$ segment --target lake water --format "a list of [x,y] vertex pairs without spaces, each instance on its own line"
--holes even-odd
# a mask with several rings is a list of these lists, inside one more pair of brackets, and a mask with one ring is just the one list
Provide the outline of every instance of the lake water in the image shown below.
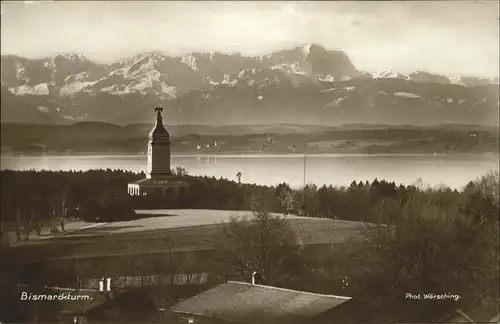
[[[305,160],[305,182],[320,185],[348,186],[352,181],[371,181],[376,178],[410,185],[420,179],[426,184],[433,186],[444,184],[453,188],[459,189],[471,181],[491,170],[499,170],[498,156],[490,155],[342,155],[325,154],[321,155],[308,155]],[[295,187],[303,186],[304,179],[304,155],[219,155],[215,156],[177,155],[172,156],[172,167],[181,166],[187,169],[189,174],[222,177],[237,181],[236,174],[242,172],[241,182],[271,185],[286,182]],[[123,169],[139,172],[146,169],[146,157],[134,155],[120,156],[77,156],[1,157],[1,169],[13,169],[17,170],[36,169],[56,170]]]

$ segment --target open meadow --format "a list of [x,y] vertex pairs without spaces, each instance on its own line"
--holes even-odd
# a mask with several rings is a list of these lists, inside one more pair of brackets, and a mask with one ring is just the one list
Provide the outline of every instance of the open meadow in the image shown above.
[[[212,250],[213,246],[211,240],[220,230],[222,224],[227,223],[232,217],[252,219],[253,215],[250,211],[204,210],[137,210],[138,215],[145,217],[136,220],[108,223],[88,223],[87,227],[41,240],[33,240],[24,244],[44,253],[48,253],[56,258],[68,258],[73,259],[138,254],[147,254],[171,252],[182,252]],[[303,217],[294,215],[286,215],[292,229],[304,244],[324,244],[345,242],[355,237],[359,230],[364,227],[363,223],[322,218]]]

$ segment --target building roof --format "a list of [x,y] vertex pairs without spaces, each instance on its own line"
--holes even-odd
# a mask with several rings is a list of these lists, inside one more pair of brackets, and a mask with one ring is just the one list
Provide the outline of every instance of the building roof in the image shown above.
[[498,304],[494,304],[486,306],[482,305],[472,308],[464,310],[467,315],[477,323],[485,323],[483,322],[492,323],[499,323],[500,311],[500,304],[496,303]]
[[459,309],[457,309],[452,313],[441,319],[436,323],[444,323],[442,324],[449,323],[476,323],[469,316]]
[[452,312],[442,317],[434,323],[458,323],[456,322],[465,323],[499,323],[500,310],[498,305],[489,305],[487,306],[481,305],[474,307],[469,307],[463,310],[461,309],[456,309]]
[[356,298],[353,298],[347,302],[331,309],[315,317],[312,323],[319,324],[327,324],[336,323],[349,324],[372,323],[399,323],[404,322],[393,314],[382,307],[376,307],[368,304]]
[[229,281],[183,301],[171,308],[172,312],[197,316],[210,317],[238,323],[291,323],[300,322],[314,317],[351,299],[350,297],[333,296],[286,289],[262,285],[254,285],[242,282]]

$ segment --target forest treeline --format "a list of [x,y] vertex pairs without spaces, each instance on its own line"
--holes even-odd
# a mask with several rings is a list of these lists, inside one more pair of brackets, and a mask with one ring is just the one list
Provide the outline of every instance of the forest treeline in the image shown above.
[[119,170],[61,171],[1,171],[1,215],[4,226],[15,224],[27,230],[37,230],[41,227],[67,217],[82,218],[88,221],[114,221],[129,220],[135,217],[134,209],[165,208],[240,210],[250,210],[256,197],[266,195],[269,199],[269,210],[273,212],[288,213],[299,213],[306,216],[376,223],[394,223],[398,219],[388,219],[386,214],[382,220],[374,211],[382,205],[389,203],[403,205],[410,200],[418,198],[442,212],[456,211],[467,214],[473,222],[481,222],[483,218],[495,218],[495,195],[484,195],[478,186],[494,186],[493,182],[499,177],[497,172],[483,178],[482,182],[472,181],[462,190],[451,189],[447,187],[429,188],[420,183],[405,186],[376,179],[370,182],[353,182],[346,187],[308,185],[304,188],[294,189],[285,183],[272,187],[236,182],[221,178],[189,175],[185,169],[179,167],[173,171],[175,177],[189,183],[189,188],[182,196],[128,196],[126,184],[143,178],[145,174]]

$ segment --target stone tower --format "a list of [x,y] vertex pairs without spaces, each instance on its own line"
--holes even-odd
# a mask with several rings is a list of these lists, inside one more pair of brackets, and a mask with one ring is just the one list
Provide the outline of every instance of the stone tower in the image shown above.
[[172,175],[171,168],[171,147],[170,136],[163,124],[162,116],[163,108],[155,107],[156,117],[156,123],[149,135],[148,146],[147,165],[145,178],[128,184],[128,192],[130,195],[139,196],[152,194],[167,197],[179,198],[179,194],[184,194],[189,186],[189,184]]
[[156,123],[149,135],[147,168],[146,177],[150,179],[164,179],[172,176],[170,163],[171,155],[171,147],[170,136],[163,124],[162,113],[164,108],[158,107],[155,110],[157,114]]

